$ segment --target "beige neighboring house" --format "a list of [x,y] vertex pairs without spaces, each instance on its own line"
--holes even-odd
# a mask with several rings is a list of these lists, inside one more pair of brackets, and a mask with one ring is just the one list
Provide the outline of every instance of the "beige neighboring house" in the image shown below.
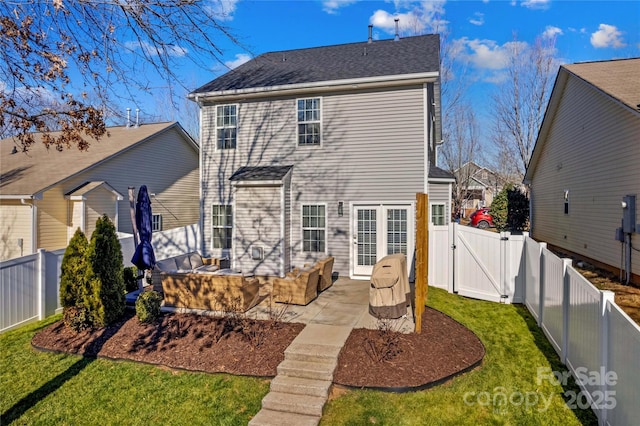
[[113,221],[118,232],[133,233],[128,194],[128,187],[135,187],[135,197],[140,185],[146,185],[151,196],[155,230],[164,230],[197,223],[199,218],[199,146],[176,121],[127,127],[109,127],[107,135],[98,141],[92,140],[88,150],[66,149],[60,152],[54,148],[48,149],[38,140],[25,154],[11,137],[0,141],[0,261],[33,253],[39,248],[54,250],[65,247],[77,228],[81,229],[90,237],[98,217],[106,213]]
[[471,161],[464,164],[453,173],[456,178],[456,184],[454,187],[453,197],[456,198],[456,191],[458,191],[461,205],[460,208],[464,216],[467,217],[476,210],[483,207],[489,207],[497,193],[501,191],[503,186],[503,181],[497,173],[490,169],[479,165]]
[[[616,239],[616,229],[621,226],[623,215],[622,200],[627,195],[640,196],[640,58],[571,64],[560,67],[524,182],[530,186],[532,237],[579,256],[597,265],[618,273],[622,265],[624,244]],[[632,280],[640,284],[640,228],[630,235]],[[637,212],[632,222],[640,223]]]

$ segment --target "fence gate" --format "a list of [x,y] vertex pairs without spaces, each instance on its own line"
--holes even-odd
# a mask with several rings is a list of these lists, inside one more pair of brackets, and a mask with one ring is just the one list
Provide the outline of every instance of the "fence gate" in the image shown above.
[[510,303],[512,294],[507,277],[511,274],[507,271],[509,254],[507,244],[509,237],[509,233],[497,233],[461,225],[453,223],[453,238],[451,254],[453,258],[454,271],[453,276],[453,290],[461,295],[472,298],[497,302]]

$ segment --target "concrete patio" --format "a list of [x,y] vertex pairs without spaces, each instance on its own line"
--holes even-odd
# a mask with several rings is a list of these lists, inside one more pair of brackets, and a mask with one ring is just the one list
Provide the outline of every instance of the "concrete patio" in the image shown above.
[[[305,306],[273,302],[271,296],[271,285],[268,281],[263,283],[260,292],[260,302],[243,314],[248,318],[261,319],[276,319],[287,322],[296,322],[308,324],[320,324],[338,326],[345,326],[351,328],[361,328],[378,329],[381,324],[379,319],[369,314],[369,280],[354,280],[347,278],[337,278],[332,286],[320,293],[318,297]],[[406,316],[398,319],[385,320],[392,330],[404,333],[409,333],[415,331],[412,309],[408,306]],[[185,313],[195,313],[216,316],[225,314],[221,311],[206,311],[194,309],[174,308],[162,307],[163,311]]]

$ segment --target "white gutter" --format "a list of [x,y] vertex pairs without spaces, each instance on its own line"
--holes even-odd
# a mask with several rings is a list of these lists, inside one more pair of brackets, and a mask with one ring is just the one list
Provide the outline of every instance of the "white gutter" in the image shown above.
[[335,90],[340,89],[387,87],[398,85],[417,84],[422,84],[428,81],[433,81],[438,78],[439,72],[427,72],[410,74],[346,79],[282,85],[259,87],[254,87],[242,89],[216,91],[193,94],[188,94],[188,98],[198,101],[203,98],[231,98],[241,96],[248,98],[262,96],[266,94],[274,94],[279,92],[300,93],[316,91],[323,88]]
[[13,200],[24,200],[28,199],[33,200],[43,200],[43,196],[41,192],[36,194],[14,195],[0,195],[0,199]]

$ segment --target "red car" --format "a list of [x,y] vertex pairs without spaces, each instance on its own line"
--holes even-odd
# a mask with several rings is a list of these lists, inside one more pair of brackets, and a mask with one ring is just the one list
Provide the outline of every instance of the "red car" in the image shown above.
[[493,219],[490,213],[490,208],[480,208],[470,215],[470,221],[469,225],[475,227],[482,229],[485,229],[489,227],[494,227]]

